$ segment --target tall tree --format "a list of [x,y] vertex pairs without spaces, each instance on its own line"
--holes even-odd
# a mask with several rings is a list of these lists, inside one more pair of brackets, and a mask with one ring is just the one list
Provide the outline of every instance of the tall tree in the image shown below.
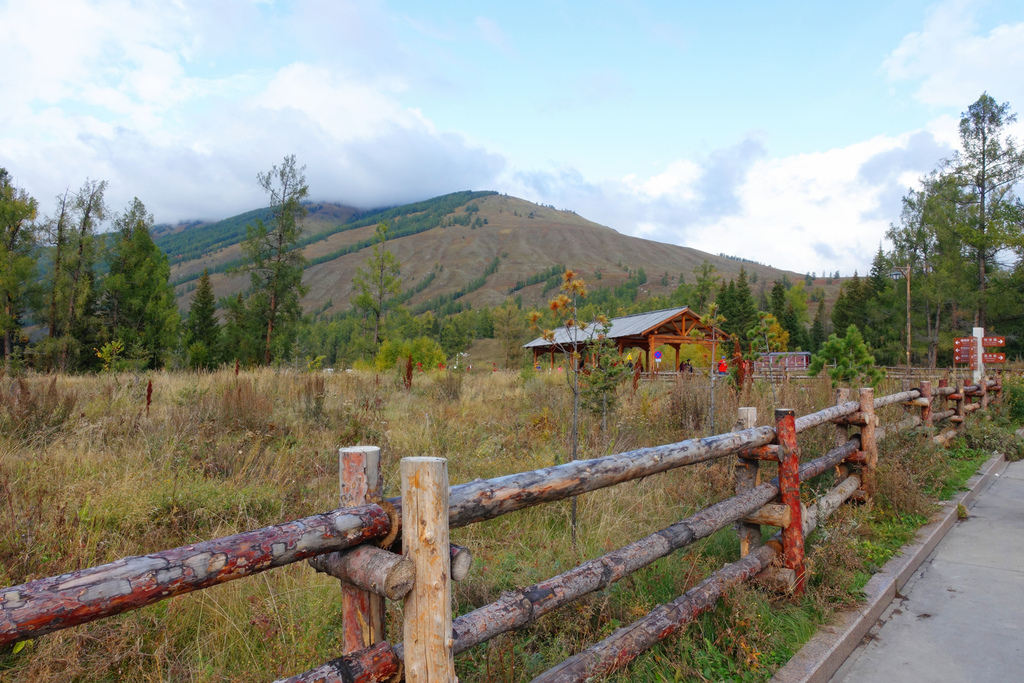
[[107,208],[105,202],[106,181],[92,181],[87,179],[76,194],[72,206],[72,228],[69,233],[64,273],[55,275],[56,296],[63,310],[64,320],[57,330],[61,335],[59,343],[59,366],[66,369],[80,361],[84,366],[93,360],[93,353],[80,354],[83,350],[91,348],[98,330],[96,311],[98,293],[96,269],[99,256],[96,240],[97,232],[107,217]]
[[388,299],[398,294],[401,288],[400,263],[395,255],[388,250],[386,243],[389,228],[386,222],[377,223],[375,231],[375,241],[372,251],[365,264],[366,268],[357,268],[353,278],[353,286],[356,293],[353,299],[354,306],[362,312],[367,323],[368,329],[372,330],[374,350],[379,346],[381,328],[386,312],[386,306]]
[[220,356],[220,326],[216,317],[216,303],[208,271],[204,269],[203,274],[200,278],[193,296],[189,314],[186,324],[186,345],[188,349],[190,366],[194,368],[209,368],[215,366]]
[[57,207],[54,214],[47,221],[44,227],[46,244],[50,247],[53,266],[50,280],[46,286],[48,290],[48,336],[52,339],[59,336],[59,295],[66,273],[69,243],[69,235],[71,230],[73,197],[67,188],[64,193],[56,197]]
[[247,303],[248,315],[259,321],[264,332],[263,363],[270,364],[275,346],[281,353],[287,353],[289,342],[294,335],[294,326],[301,316],[300,298],[308,291],[302,284],[302,275],[306,261],[301,251],[295,248],[302,234],[301,220],[307,212],[301,201],[309,195],[304,173],[305,166],[297,167],[295,155],[287,155],[280,166],[274,165],[269,172],[258,174],[258,182],[270,198],[270,217],[269,224],[258,218],[247,226],[247,235],[242,245],[242,249],[249,262],[239,270],[250,275],[251,291]]
[[526,331],[526,323],[524,313],[515,305],[511,299],[507,299],[502,305],[494,309],[492,313],[495,337],[499,342],[504,354],[504,366],[508,369],[519,364],[523,354],[522,344],[524,335]]
[[167,256],[155,245],[150,234],[154,221],[142,202],[136,197],[123,213],[114,218],[116,237],[108,258],[108,274],[103,283],[102,310],[105,323],[115,339],[121,342],[128,353],[147,367],[159,367],[164,353],[175,342],[179,320],[174,291],[169,282],[170,267]]
[[715,288],[719,279],[716,268],[709,262],[704,260],[698,268],[694,270],[695,279],[694,292],[694,301],[689,302],[690,307],[696,310],[699,314],[703,314],[708,305],[712,300]]
[[15,186],[7,170],[0,167],[0,298],[2,305],[0,312],[0,333],[3,337],[4,358],[9,362],[14,348],[14,341],[21,328],[20,317],[27,307],[29,290],[33,283],[36,263],[35,251],[38,239],[38,229],[35,223],[37,212],[37,202],[26,191]]
[[979,295],[976,313],[976,325],[983,327],[986,323],[987,300],[986,295],[991,263],[996,254],[1019,240],[1019,229],[1014,225],[1013,216],[1014,199],[1013,188],[1024,176],[1024,151],[1018,149],[1017,142],[1005,129],[1018,118],[1010,110],[1009,103],[999,104],[986,92],[961,115],[959,130],[962,149],[949,160],[950,171],[962,189],[961,199],[968,211],[968,219],[963,227],[962,237],[973,253],[977,266],[977,282]]

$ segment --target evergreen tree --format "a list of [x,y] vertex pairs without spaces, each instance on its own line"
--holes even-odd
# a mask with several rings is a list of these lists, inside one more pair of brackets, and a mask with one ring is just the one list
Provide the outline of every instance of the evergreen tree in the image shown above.
[[1019,207],[1012,188],[1024,177],[1024,150],[1018,149],[1016,140],[1008,134],[1007,127],[1016,122],[1016,114],[1011,113],[1008,103],[999,104],[986,92],[961,115],[959,130],[962,149],[950,161],[951,172],[961,189],[962,206],[966,209],[967,219],[958,226],[961,238],[977,265],[977,290],[979,294],[975,323],[983,328],[986,324],[987,292],[992,262],[998,252],[1019,241]]
[[825,304],[823,299],[818,302],[818,308],[810,332],[810,345],[809,349],[812,353],[816,353],[827,338],[827,333],[825,321]]
[[216,366],[220,356],[220,343],[221,329],[216,317],[216,304],[208,271],[205,268],[193,296],[186,328],[185,343],[188,351],[190,367],[208,369]]
[[378,347],[380,342],[380,330],[387,312],[386,305],[388,299],[398,294],[401,288],[400,263],[395,255],[388,250],[385,243],[389,229],[387,223],[382,221],[377,224],[375,231],[375,241],[372,251],[365,264],[366,268],[357,268],[353,278],[353,288],[356,294],[353,299],[353,305],[362,312],[367,323],[368,331],[372,329],[374,350]]
[[771,290],[770,299],[769,310],[775,318],[781,322],[784,318],[786,306],[786,288],[782,281],[776,280]]
[[876,296],[888,289],[891,281],[890,277],[893,267],[886,256],[880,244],[877,252],[873,259],[868,281],[871,289],[872,296]]
[[734,326],[741,339],[745,339],[748,331],[758,323],[758,310],[749,286],[745,269],[741,267],[736,283],[735,297]]
[[38,229],[35,223],[37,212],[37,202],[25,190],[17,188],[6,169],[0,167],[0,302],[0,333],[3,337],[3,357],[9,362],[14,349],[15,342],[20,336],[22,315],[28,307],[28,297],[33,284],[36,262],[35,252],[38,240]]
[[300,298],[308,291],[301,281],[306,261],[301,250],[294,248],[303,234],[300,222],[306,211],[301,201],[309,194],[304,174],[305,167],[297,167],[294,154],[285,157],[280,167],[275,164],[268,173],[258,173],[258,182],[269,196],[271,217],[269,225],[259,218],[247,226],[247,236],[241,247],[249,262],[239,270],[250,275],[251,292],[245,303],[247,322],[239,327],[250,331],[257,327],[261,330],[263,363],[269,364],[274,356],[287,357],[292,347],[296,332],[295,327],[301,316]]
[[860,381],[875,387],[885,375],[875,367],[875,360],[856,326],[851,325],[847,328],[845,337],[839,338],[836,334],[832,334],[817,354],[813,355],[808,371],[811,376],[818,375],[824,368],[832,380],[833,387],[840,384]]
[[136,359],[145,367],[158,367],[162,362],[162,355],[176,342],[179,320],[174,291],[169,282],[170,268],[168,258],[154,243],[150,234],[154,221],[140,200],[136,197],[126,211],[115,219],[117,235],[108,260],[108,274],[103,283],[102,312],[107,331],[112,335],[112,339],[120,341],[130,356]]

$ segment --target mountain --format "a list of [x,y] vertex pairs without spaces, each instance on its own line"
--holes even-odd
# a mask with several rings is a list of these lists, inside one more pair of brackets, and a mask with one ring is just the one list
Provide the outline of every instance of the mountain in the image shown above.
[[[644,268],[649,282],[641,289],[652,294],[670,294],[678,286],[680,274],[693,284],[693,270],[707,259],[726,280],[736,277],[741,267],[757,279],[753,291],[787,275],[792,282],[803,280],[805,275],[743,260],[625,235],[573,213],[492,192],[460,192],[400,207],[361,213],[352,207],[328,203],[310,204],[301,247],[310,263],[303,280],[310,289],[302,304],[307,311],[334,313],[350,308],[352,273],[366,261],[377,221],[387,219],[393,239],[387,245],[400,261],[404,289],[408,291],[407,305],[413,308],[439,296],[461,294],[461,301],[475,307],[500,305],[514,289],[526,306],[542,305],[546,299],[544,279],[559,264],[580,272],[590,288],[621,286],[631,273]],[[265,208],[206,225],[195,223],[154,235],[158,245],[171,257],[173,280],[182,310],[189,308],[196,278],[208,267],[217,297],[235,294],[249,285],[246,277],[231,277],[223,271],[240,262],[246,223],[266,213]]]

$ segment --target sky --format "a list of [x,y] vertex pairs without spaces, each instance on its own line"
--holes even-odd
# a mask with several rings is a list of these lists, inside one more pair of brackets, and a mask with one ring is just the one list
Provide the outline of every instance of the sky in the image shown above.
[[[742,257],[800,272],[865,272],[890,223],[898,222],[902,195],[957,148],[959,115],[985,91],[1018,112],[1024,104],[1024,2],[751,2],[723,3],[558,0],[516,3],[313,0],[299,2],[248,0],[137,2],[126,0],[0,0],[0,164],[51,213],[55,196],[90,179],[108,180],[107,202],[116,212],[138,196],[159,222],[221,219],[266,203],[255,177],[292,153],[305,168],[311,198],[374,209],[466,189],[490,189],[575,212],[626,234]],[[1016,123],[1013,134],[1024,139],[1024,124]]]

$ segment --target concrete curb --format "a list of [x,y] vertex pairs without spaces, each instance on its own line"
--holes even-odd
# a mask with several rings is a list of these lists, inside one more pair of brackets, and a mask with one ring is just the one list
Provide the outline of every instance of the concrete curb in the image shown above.
[[980,493],[987,489],[1008,463],[1002,454],[997,454],[978,469],[980,470],[966,482],[967,490],[942,503],[943,508],[936,520],[921,528],[912,543],[903,547],[900,554],[889,561],[865,586],[865,603],[853,610],[840,613],[828,624],[821,627],[796,655],[771,678],[770,683],[827,683],[849,656],[920,565],[931,553],[956,521],[958,503],[968,508]]

